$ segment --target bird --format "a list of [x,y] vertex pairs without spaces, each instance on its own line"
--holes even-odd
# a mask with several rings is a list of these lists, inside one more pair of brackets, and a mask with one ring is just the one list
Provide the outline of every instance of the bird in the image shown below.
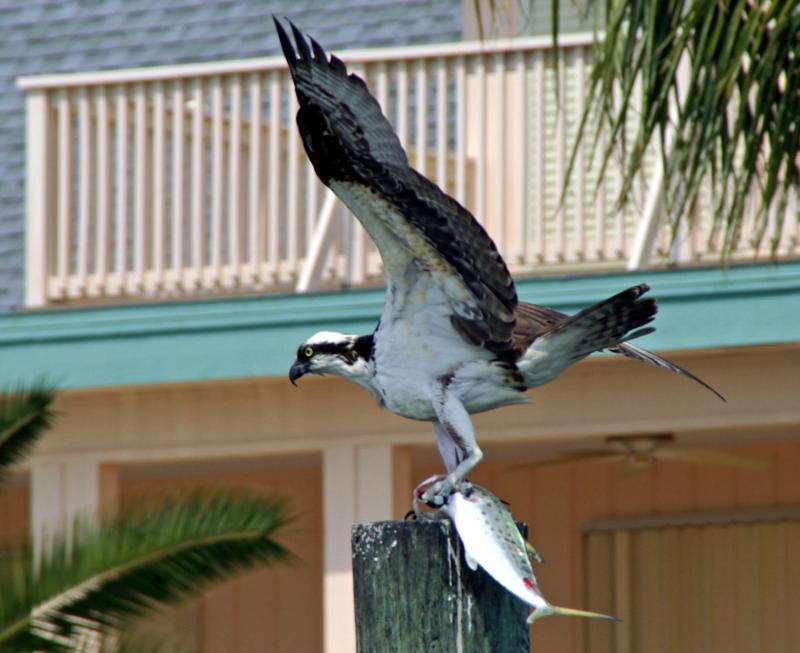
[[552,381],[571,365],[602,349],[683,374],[715,391],[686,370],[627,341],[649,334],[657,309],[656,300],[642,296],[650,289],[646,283],[638,284],[570,316],[549,308],[519,301],[512,276],[491,237],[467,209],[411,166],[399,139],[362,77],[348,72],[345,64],[288,21],[293,40],[278,18],[273,17],[298,100],[296,120],[303,146],[319,179],[341,199],[368,232],[382,257],[386,286],[383,311],[373,334],[357,335],[322,330],[301,343],[288,376],[293,385],[306,374],[337,375],[361,386],[383,407],[402,417],[433,422],[437,446],[448,474],[428,489],[426,498],[441,504],[483,458],[469,415],[527,401],[526,390]]

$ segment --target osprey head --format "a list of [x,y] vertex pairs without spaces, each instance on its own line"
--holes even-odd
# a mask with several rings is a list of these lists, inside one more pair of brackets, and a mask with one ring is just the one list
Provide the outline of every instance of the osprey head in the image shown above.
[[333,332],[323,331],[315,334],[302,343],[297,351],[296,359],[289,372],[289,379],[295,386],[297,380],[306,374],[335,374],[359,382],[368,374],[367,363],[371,355],[372,336],[361,337]]

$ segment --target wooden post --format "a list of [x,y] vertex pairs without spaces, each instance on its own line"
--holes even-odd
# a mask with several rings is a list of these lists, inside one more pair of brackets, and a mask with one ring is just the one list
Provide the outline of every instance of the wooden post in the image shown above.
[[504,653],[529,653],[528,608],[480,569],[473,571],[466,565],[459,540],[449,521],[383,521],[354,525],[352,536],[353,570],[358,653],[377,653],[388,651],[403,653],[488,653],[500,651]]

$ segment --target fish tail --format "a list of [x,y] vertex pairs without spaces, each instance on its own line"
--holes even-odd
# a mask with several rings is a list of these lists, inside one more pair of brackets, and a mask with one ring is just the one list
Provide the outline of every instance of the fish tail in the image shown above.
[[547,605],[536,609],[528,617],[527,622],[531,624],[540,619],[551,615],[574,616],[592,619],[599,619],[619,622],[623,620],[616,617],[599,613],[569,608],[551,605]]

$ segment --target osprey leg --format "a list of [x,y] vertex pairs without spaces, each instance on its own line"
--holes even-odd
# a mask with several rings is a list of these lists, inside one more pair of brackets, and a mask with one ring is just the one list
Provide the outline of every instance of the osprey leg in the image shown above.
[[435,386],[433,390],[433,407],[438,419],[434,424],[439,451],[449,474],[444,479],[432,485],[423,495],[423,499],[426,503],[440,505],[454,489],[460,488],[465,477],[482,460],[483,454],[476,442],[474,429],[468,412],[456,394],[450,390],[449,383],[445,381]]

